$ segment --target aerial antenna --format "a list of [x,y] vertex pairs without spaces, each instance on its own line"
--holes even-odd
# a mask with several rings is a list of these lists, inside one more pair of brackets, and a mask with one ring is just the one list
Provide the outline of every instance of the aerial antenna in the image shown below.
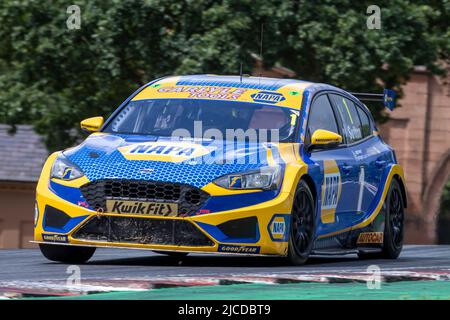
[[243,70],[243,64],[241,61],[240,66],[240,81],[242,84]]
[[[263,41],[264,25],[265,24],[261,23],[261,27],[260,42],[260,51],[261,67],[259,77],[261,78],[262,74],[263,62]],[[260,82],[262,80],[260,79],[259,79]]]

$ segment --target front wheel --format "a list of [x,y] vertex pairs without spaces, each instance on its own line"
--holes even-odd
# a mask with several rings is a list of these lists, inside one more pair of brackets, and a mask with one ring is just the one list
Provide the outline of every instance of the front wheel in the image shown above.
[[399,256],[403,246],[404,224],[404,202],[399,184],[397,180],[393,178],[387,196],[383,205],[383,209],[385,210],[385,222],[383,240],[383,247],[381,252],[373,253],[366,253],[362,251],[358,252],[358,256],[363,259],[372,258],[391,259],[395,259]]
[[315,210],[314,199],[310,190],[305,181],[301,180],[295,193],[291,215],[291,221],[288,251],[288,258],[291,263],[295,265],[301,265],[305,263],[312,251],[315,226]]
[[40,244],[39,245],[42,254],[49,260],[58,262],[76,264],[80,264],[88,261],[93,255],[96,249],[95,247],[68,246],[66,245]]

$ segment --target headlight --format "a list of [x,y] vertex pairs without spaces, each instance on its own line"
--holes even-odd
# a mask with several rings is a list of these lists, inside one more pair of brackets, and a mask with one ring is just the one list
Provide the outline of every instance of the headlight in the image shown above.
[[56,178],[66,180],[71,180],[82,177],[84,175],[81,170],[80,168],[79,168],[68,160],[65,156],[61,154],[54,162],[52,167],[51,174],[51,178]]
[[214,183],[222,187],[229,189],[264,189],[269,190],[277,189],[281,183],[282,172],[281,168],[277,166],[271,167],[263,167],[258,170],[235,174],[226,175],[215,180]]

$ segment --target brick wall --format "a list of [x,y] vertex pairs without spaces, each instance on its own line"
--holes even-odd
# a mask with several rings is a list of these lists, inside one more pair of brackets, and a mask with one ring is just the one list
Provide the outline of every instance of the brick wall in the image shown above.
[[28,242],[33,239],[35,190],[36,183],[0,183],[0,203],[2,203],[0,210],[0,248],[29,248],[36,246]]
[[447,80],[432,75],[421,68],[417,68],[407,83],[403,88],[405,96],[398,102],[402,105],[390,114],[390,120],[380,127],[382,137],[395,148],[399,163],[404,167],[407,185],[409,206],[407,210],[406,239],[407,243],[436,243],[436,221],[439,209],[439,201],[442,190],[450,175],[450,87]]

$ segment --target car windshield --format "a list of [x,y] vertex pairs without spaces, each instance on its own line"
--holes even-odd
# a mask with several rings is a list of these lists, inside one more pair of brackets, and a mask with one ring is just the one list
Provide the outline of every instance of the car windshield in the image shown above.
[[295,142],[295,137],[299,111],[292,109],[253,103],[230,101],[205,100],[195,99],[150,99],[129,102],[109,123],[104,131],[110,133],[164,136],[178,136],[230,140],[229,137],[234,133],[233,139],[237,139],[236,133],[246,132],[247,136],[256,136],[258,141],[266,138],[268,142]]

